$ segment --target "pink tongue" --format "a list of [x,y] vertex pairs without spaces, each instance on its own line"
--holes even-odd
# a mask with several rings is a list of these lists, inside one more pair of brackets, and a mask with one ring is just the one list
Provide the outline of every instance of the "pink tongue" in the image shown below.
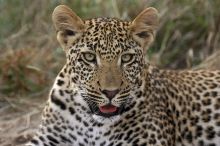
[[103,113],[112,113],[116,111],[117,109],[117,107],[112,105],[107,105],[99,107],[100,111]]

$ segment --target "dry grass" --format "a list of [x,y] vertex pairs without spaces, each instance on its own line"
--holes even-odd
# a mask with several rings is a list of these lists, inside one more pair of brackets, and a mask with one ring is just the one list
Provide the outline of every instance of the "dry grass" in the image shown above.
[[220,15],[219,10],[220,4],[220,0],[168,0],[164,1],[158,0],[108,0],[103,1],[99,0],[56,0],[46,1],[42,0],[34,1],[29,0],[25,1],[5,0],[0,0],[0,59],[0,93],[4,95],[11,96],[19,94],[26,94],[34,96],[42,94],[48,90],[51,83],[65,61],[65,56],[58,44],[56,40],[54,28],[52,27],[51,16],[52,11],[56,5],[63,3],[69,5],[77,14],[83,18],[88,18],[101,16],[116,17],[129,20],[134,18],[144,7],[153,6],[159,10],[160,14],[160,25],[155,43],[149,50],[148,56],[153,63],[161,67],[176,68],[189,68],[195,66],[220,49]]
[[[65,61],[65,57],[64,53],[57,43],[53,26],[51,20],[51,14],[56,5],[61,4],[68,4],[81,18],[88,18],[101,16],[116,17],[129,20],[133,19],[140,11],[149,6],[154,6],[160,11],[160,25],[154,45],[149,49],[148,54],[149,60],[160,67],[167,68],[189,68],[193,67],[202,68],[206,68],[211,66],[212,69],[219,67],[220,55],[220,14],[219,10],[220,4],[220,0],[102,0],[24,0],[0,0],[0,94],[0,122],[0,145],[6,146],[13,145],[22,145],[28,140],[31,133],[39,124],[40,110],[41,112],[46,99],[38,98],[33,97],[46,96],[56,75],[61,68]],[[23,98],[25,97],[31,97],[33,98]]]

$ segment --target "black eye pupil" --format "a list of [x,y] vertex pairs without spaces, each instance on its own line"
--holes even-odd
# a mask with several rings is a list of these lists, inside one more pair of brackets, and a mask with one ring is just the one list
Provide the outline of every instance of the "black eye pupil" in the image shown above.
[[65,30],[65,32],[66,34],[71,36],[75,35],[75,32],[71,30]]

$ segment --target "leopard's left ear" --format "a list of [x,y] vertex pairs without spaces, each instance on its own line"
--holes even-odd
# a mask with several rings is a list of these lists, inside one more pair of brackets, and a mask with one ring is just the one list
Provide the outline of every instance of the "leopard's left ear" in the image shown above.
[[158,26],[159,21],[158,16],[158,12],[155,8],[151,7],[149,7],[142,11],[132,22],[130,26],[130,32],[134,40],[141,45],[141,46],[144,50],[145,53],[146,51],[146,50],[151,43],[153,42],[155,35],[156,30]]

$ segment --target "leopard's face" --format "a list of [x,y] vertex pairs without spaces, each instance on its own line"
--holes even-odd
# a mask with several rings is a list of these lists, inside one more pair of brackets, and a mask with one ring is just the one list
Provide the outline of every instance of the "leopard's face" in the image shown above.
[[84,99],[88,104],[91,110],[94,114],[99,115],[105,117],[109,117],[121,114],[123,111],[124,106],[129,106],[132,102],[133,97],[132,95],[132,91],[139,86],[141,78],[141,73],[144,63],[143,50],[129,35],[127,29],[129,23],[117,20],[104,18],[100,18],[87,21],[86,24],[90,25],[84,33],[68,51],[68,61],[69,65],[72,69],[70,76],[74,83],[78,85],[81,94]]
[[[96,120],[103,122],[107,119],[113,120],[118,118],[124,111],[124,109],[129,107],[135,100],[133,92],[141,85],[142,73],[145,62],[144,56],[145,48],[152,42],[156,23],[152,19],[156,19],[155,9],[151,9],[144,13],[143,12],[132,22],[127,22],[111,18],[99,18],[83,21],[77,16],[66,6],[62,6],[56,8],[53,14],[53,19],[58,32],[58,40],[63,48],[65,49],[67,58],[68,71],[70,83],[78,88],[82,99],[81,101],[86,103],[88,105],[88,109]],[[142,17],[149,17],[151,19],[146,22]]]

